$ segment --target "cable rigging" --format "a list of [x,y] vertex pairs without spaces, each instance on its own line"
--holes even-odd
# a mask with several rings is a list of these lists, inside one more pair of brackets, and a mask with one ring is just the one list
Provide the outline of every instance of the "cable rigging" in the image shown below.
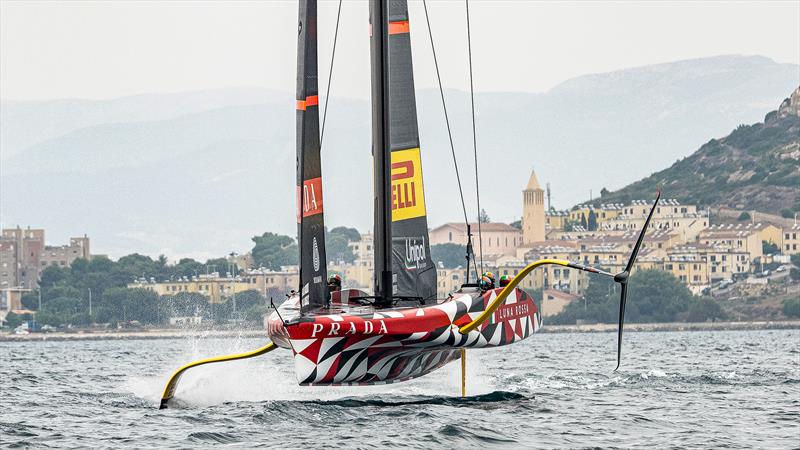
[[[457,182],[467,234],[468,241],[467,246],[467,257],[468,263],[472,253],[472,260],[476,274],[480,277],[476,260],[472,246],[472,236],[466,208],[457,159],[455,151],[443,88],[432,32],[427,6],[427,1],[423,0],[423,4],[427,26],[438,84],[448,136]],[[473,102],[473,146],[476,152],[477,148],[475,142],[474,100]],[[480,211],[479,209],[478,221],[479,233],[479,239],[481,238],[480,231],[481,226]],[[470,78],[472,87],[471,51],[470,49]],[[469,278],[469,267],[467,267],[467,282]],[[476,173],[477,175],[477,153],[476,153]],[[483,267],[481,256],[481,271]],[[477,186],[477,177],[476,179],[476,188]]]
[[338,34],[342,4],[342,0],[339,0],[337,14],[332,50],[331,59],[327,84],[322,124],[320,136],[320,147],[321,149],[324,135],[327,113],[329,102],[329,96],[335,59],[336,45],[338,38]]
[[471,113],[472,126],[475,175],[476,196],[478,224],[478,235],[480,259],[480,265],[481,273],[483,273],[482,235],[481,224],[481,214],[479,182],[476,131],[475,109],[474,96],[473,71],[471,44],[471,33],[469,9],[469,0],[465,0],[467,35],[470,87]]
[[[471,43],[471,32],[468,0],[465,0],[470,87],[471,115],[473,150],[475,169],[475,180],[477,211],[478,237],[480,260],[480,271],[478,270],[477,259],[472,246],[472,238],[460,175],[443,87],[426,0],[423,0],[423,4],[440,95],[442,103],[450,148],[453,161],[465,225],[468,237],[467,260],[472,255],[472,260],[476,274],[483,273],[482,223],[481,216],[477,146],[474,93],[473,69]],[[329,70],[329,76],[327,82],[322,124],[320,135],[320,148],[323,142],[330,96],[340,21],[343,0],[339,0]]]

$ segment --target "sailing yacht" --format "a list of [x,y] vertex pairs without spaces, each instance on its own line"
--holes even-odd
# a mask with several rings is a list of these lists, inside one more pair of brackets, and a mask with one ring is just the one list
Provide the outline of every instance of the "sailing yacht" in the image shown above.
[[279,348],[292,351],[297,382],[301,385],[364,385],[394,383],[423,376],[457,359],[464,361],[465,349],[501,347],[526,339],[542,328],[541,315],[531,295],[516,286],[533,270],[543,265],[553,264],[608,276],[622,285],[617,360],[619,365],[628,277],[652,215],[652,209],[623,273],[614,274],[567,260],[547,259],[530,263],[506,287],[496,288],[467,283],[446,298],[437,298],[437,270],[431,259],[415,97],[408,9],[406,0],[370,0],[370,28],[373,175],[374,187],[374,293],[354,289],[328,290],[327,277],[317,75],[317,0],[299,0],[296,109],[297,169],[297,220],[300,260],[299,288],[268,318],[266,330],[271,342],[251,352],[196,361],[179,368],[168,382],[160,401],[163,409],[173,397],[180,377],[187,369],[201,365],[259,356]]

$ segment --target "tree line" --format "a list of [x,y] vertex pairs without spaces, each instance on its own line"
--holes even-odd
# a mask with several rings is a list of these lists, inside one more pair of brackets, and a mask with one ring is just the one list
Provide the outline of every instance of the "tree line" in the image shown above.
[[[260,236],[253,237],[254,246],[251,253],[256,266],[279,271],[281,266],[294,265],[299,263],[299,253],[297,244],[292,237],[269,232],[265,232]],[[330,230],[325,229],[325,247],[328,261],[351,263],[356,260],[349,243],[358,241],[362,238],[356,228],[336,227]]]
[[[638,323],[681,322],[704,322],[710,320],[724,320],[728,317],[717,301],[708,297],[696,296],[677,278],[669,272],[652,269],[637,271],[630,277],[625,314],[625,322]],[[619,316],[620,286],[607,278],[593,277],[582,298],[568,303],[560,313],[550,318],[547,322],[555,324],[575,324],[579,321],[587,323],[617,323]]]
[[[93,323],[107,323],[113,326],[135,323],[146,325],[165,325],[173,317],[198,316],[217,322],[224,322],[233,318],[258,322],[267,309],[267,298],[261,292],[247,291],[236,294],[236,312],[232,301],[212,305],[206,296],[198,293],[183,292],[161,296],[148,289],[126,287],[131,283],[141,278],[161,282],[195,277],[215,272],[232,276],[238,275],[242,269],[224,258],[212,258],[203,262],[184,257],[172,265],[164,255],[154,259],[134,252],[115,261],[103,256],[76,260],[69,267],[49,266],[41,272],[38,290],[24,294],[21,301],[24,309],[35,311],[35,320],[43,325],[59,326],[63,325],[84,326]],[[273,233],[266,233],[253,237],[252,253],[256,266],[276,270],[282,266],[296,264],[298,257],[297,245],[292,237]],[[327,232],[329,256],[351,262],[354,258],[348,243],[361,238],[353,228],[339,227]],[[29,318],[10,314],[7,319],[9,325],[14,326]],[[283,292],[271,292],[279,302],[283,297]]]
[[[154,260],[145,255],[133,254],[122,257],[115,262],[101,255],[90,260],[78,259],[68,267],[49,266],[41,273],[39,289],[22,296],[23,308],[36,312],[35,319],[40,325],[63,326],[84,326],[93,323],[100,323],[123,326],[138,323],[144,325],[166,325],[172,317],[198,316],[219,323],[234,319],[259,322],[267,307],[265,295],[256,291],[247,291],[236,294],[236,312],[231,301],[212,305],[207,297],[199,293],[179,292],[173,295],[160,296],[153,291],[143,288],[127,288],[128,284],[140,277],[152,278],[160,281],[205,273],[206,268],[229,266],[226,259],[210,259],[204,264],[191,259],[181,259],[176,265],[168,265],[165,257],[160,257]],[[7,317],[10,327],[30,317],[16,317],[11,314]],[[273,293],[282,297],[283,293]]]

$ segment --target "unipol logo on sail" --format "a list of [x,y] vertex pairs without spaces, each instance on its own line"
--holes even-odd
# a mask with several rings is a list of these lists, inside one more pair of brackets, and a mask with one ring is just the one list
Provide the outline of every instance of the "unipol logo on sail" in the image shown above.
[[395,238],[394,241],[402,240],[404,245],[405,252],[404,263],[406,269],[411,270],[418,269],[423,269],[427,267],[426,249],[424,237],[405,237],[401,238]]
[[420,148],[415,148],[391,152],[391,193],[392,221],[398,221],[425,216],[425,205],[422,176],[420,154]]

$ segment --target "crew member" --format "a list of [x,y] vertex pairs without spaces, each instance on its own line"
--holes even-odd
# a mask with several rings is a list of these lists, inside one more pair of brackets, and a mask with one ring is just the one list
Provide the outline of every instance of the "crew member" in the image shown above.
[[484,272],[480,280],[480,285],[481,289],[486,290],[484,291],[490,290],[495,288],[495,278],[493,272]]
[[514,276],[504,275],[500,277],[499,282],[499,287],[503,288],[507,286],[512,280]]
[[328,287],[330,292],[333,292],[340,291],[342,286],[341,279],[342,278],[338,275],[331,275],[329,278],[328,283]]

